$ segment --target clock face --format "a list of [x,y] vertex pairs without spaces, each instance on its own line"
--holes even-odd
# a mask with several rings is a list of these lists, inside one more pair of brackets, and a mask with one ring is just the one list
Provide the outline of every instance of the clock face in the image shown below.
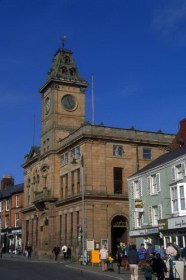
[[67,110],[71,111],[76,109],[77,105],[77,103],[75,97],[72,95],[68,94],[64,96],[61,101],[64,108]]
[[51,102],[50,98],[48,96],[45,101],[45,113],[48,114],[50,110]]

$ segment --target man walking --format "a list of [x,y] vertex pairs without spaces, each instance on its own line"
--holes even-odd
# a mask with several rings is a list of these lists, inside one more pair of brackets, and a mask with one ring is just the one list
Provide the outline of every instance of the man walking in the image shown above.
[[63,257],[64,255],[64,260],[68,259],[67,258],[67,247],[68,246],[64,245],[62,247]]
[[59,253],[60,253],[60,247],[58,245],[54,247],[52,251],[55,255],[55,261],[57,261]]
[[135,246],[134,244],[130,246],[128,254],[128,260],[131,276],[131,280],[138,280],[138,272],[139,256],[136,248],[136,244]]

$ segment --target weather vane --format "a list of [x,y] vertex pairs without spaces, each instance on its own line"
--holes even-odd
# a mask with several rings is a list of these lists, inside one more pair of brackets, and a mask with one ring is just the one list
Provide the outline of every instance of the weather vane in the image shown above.
[[65,34],[62,39],[62,49],[64,49],[65,43],[65,39],[66,41],[67,37]]

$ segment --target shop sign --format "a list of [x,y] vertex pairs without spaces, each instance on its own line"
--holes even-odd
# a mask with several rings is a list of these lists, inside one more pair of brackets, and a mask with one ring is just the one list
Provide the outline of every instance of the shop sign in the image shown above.
[[143,203],[141,199],[135,199],[135,212],[144,212],[144,208]]
[[185,228],[186,226],[186,216],[181,216],[183,217],[179,217],[168,219],[168,229],[169,229]]
[[168,220],[166,219],[160,219],[158,222],[159,231],[160,230],[167,230],[168,228]]
[[159,232],[159,229],[157,228],[150,228],[148,229],[147,230],[147,234],[155,234]]
[[12,233],[21,233],[21,230],[12,230]]
[[129,234],[131,236],[141,236],[146,235],[146,229],[144,230],[138,230],[130,231]]

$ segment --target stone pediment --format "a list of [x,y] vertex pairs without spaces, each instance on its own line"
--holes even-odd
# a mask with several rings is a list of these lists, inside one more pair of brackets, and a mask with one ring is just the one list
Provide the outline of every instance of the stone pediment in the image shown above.
[[25,161],[28,161],[34,159],[40,155],[40,147],[36,146],[33,146],[30,150],[29,155],[28,153],[25,157]]

